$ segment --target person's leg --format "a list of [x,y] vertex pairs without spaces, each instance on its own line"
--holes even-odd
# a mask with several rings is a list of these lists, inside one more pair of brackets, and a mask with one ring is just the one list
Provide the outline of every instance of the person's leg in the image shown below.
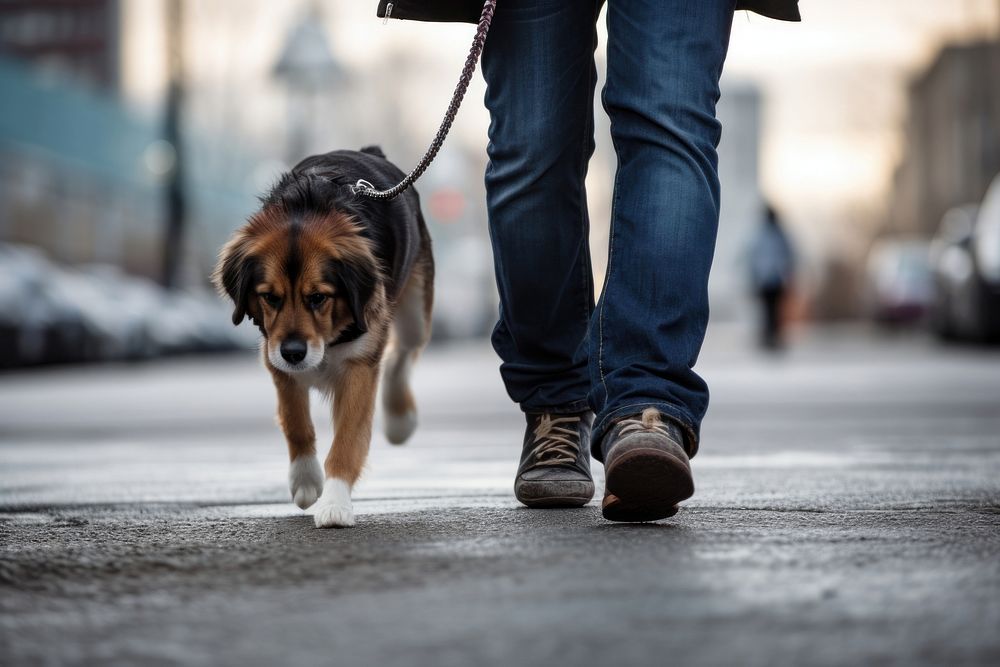
[[485,101],[491,115],[486,180],[488,214],[500,303],[500,317],[491,340],[502,361],[501,374],[510,397],[526,412],[579,413],[588,410],[587,329],[593,309],[593,283],[588,244],[588,221],[584,180],[593,148],[593,98],[596,76],[593,55],[596,44],[596,17],[603,0],[506,0],[499,2],[482,59],[483,73],[488,85]]
[[763,346],[766,348],[777,348],[780,344],[780,307],[782,300],[782,290],[776,287],[774,288],[765,288],[763,292],[764,308],[764,325]]
[[768,348],[771,334],[771,320],[772,302],[769,291],[765,288],[759,288],[757,296],[759,307],[759,313],[758,332],[759,330],[758,343],[761,348]]
[[734,9],[734,0],[608,0],[608,77],[603,97],[618,158],[607,276],[590,332],[591,403],[596,413],[592,453],[603,461],[602,437],[617,420],[653,408],[681,427],[690,456],[697,450],[699,426],[708,404],[708,386],[693,370],[708,322],[707,285],[719,219],[719,186],[716,148],[722,132],[715,111]]

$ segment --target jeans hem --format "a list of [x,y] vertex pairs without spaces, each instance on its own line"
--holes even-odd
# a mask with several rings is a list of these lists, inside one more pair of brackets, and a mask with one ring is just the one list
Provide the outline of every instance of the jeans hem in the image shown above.
[[627,404],[613,409],[609,412],[604,413],[595,421],[592,432],[591,451],[594,459],[604,462],[603,439],[615,421],[622,417],[639,413],[648,408],[655,408],[662,414],[680,427],[685,436],[684,446],[689,458],[693,458],[697,453],[699,446],[699,431],[698,422],[692,418],[688,411],[675,405],[661,401],[648,401]]
[[523,413],[532,413],[536,414],[540,413],[559,414],[577,414],[591,410],[589,403],[587,399],[582,399],[554,406],[531,406],[522,404],[519,406]]

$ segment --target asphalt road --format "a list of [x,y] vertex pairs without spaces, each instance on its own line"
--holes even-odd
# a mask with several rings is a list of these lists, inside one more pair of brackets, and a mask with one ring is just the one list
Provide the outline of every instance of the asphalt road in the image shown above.
[[[654,524],[620,525],[602,521],[597,503],[579,510],[533,511],[519,507],[510,493],[523,424],[499,387],[495,362],[485,344],[430,351],[416,377],[423,424],[411,444],[393,449],[378,435],[367,474],[356,494],[357,528],[319,531],[287,498],[284,446],[273,420],[273,391],[263,370],[249,357],[171,360],[135,366],[53,369],[0,376],[0,664],[393,665],[925,665],[1000,665],[1000,353],[973,349],[944,349],[916,338],[871,338],[854,331],[814,333],[783,358],[757,358],[737,331],[712,332],[700,368],[713,387],[713,402],[694,469],[698,491],[675,518]],[[324,405],[313,405],[322,441],[329,438]]]

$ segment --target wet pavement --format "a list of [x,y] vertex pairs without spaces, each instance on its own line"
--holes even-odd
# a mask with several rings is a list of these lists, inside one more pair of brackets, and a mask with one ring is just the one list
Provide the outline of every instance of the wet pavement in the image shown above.
[[[251,357],[186,359],[131,366],[63,368],[0,376],[0,663],[5,665],[106,664],[285,665],[312,664],[435,665],[573,665],[688,664],[698,665],[999,664],[1000,648],[1000,353],[968,348],[946,349],[918,338],[870,336],[856,330],[830,330],[806,336],[791,353],[775,359],[753,356],[740,332],[721,328],[711,334],[700,368],[714,389],[701,452],[693,463],[698,491],[675,518],[653,524],[619,525],[602,521],[597,501],[580,510],[534,511],[519,507],[510,493],[523,424],[499,386],[495,361],[485,344],[431,350],[415,377],[423,424],[410,444],[396,449],[376,435],[368,472],[356,492],[357,527],[321,531],[287,499],[285,450],[273,418],[273,388]],[[330,439],[325,406],[315,401],[320,442]]]

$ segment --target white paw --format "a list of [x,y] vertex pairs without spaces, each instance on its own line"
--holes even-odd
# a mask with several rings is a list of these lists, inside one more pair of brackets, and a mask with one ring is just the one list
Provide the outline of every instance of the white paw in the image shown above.
[[316,507],[314,515],[315,524],[317,528],[346,527],[350,527],[354,525],[354,515],[351,506],[328,505],[321,503]]
[[417,425],[417,416],[415,411],[409,411],[401,415],[394,415],[386,411],[384,414],[384,428],[386,437],[390,443],[396,445],[404,443],[414,432]]
[[323,472],[315,456],[298,456],[290,465],[289,472],[289,486],[293,501],[299,508],[306,509],[314,504],[323,492]]
[[354,517],[350,494],[350,488],[344,480],[332,478],[325,481],[323,488],[323,494],[314,509],[314,520],[317,528],[341,527],[349,527],[354,525]]

